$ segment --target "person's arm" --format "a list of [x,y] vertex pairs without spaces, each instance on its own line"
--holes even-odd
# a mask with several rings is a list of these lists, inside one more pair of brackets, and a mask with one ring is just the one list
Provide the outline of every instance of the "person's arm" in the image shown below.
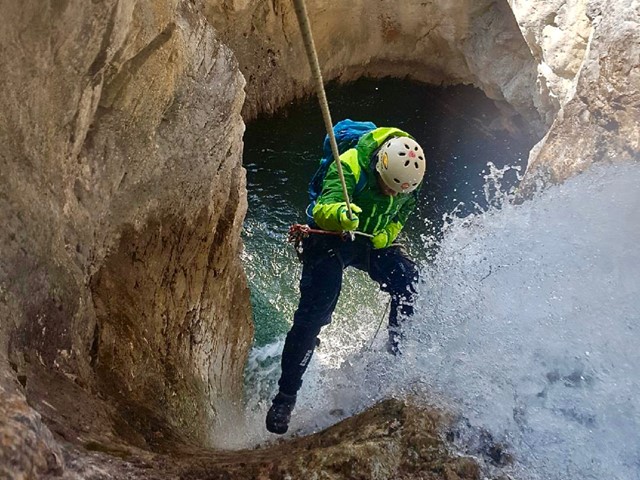
[[416,204],[416,194],[411,194],[410,198],[404,203],[394,218],[392,222],[388,224],[385,228],[380,231],[375,233],[372,242],[375,249],[386,248],[392,245],[402,230],[409,216],[414,209]]
[[[322,192],[315,205],[312,212],[314,220],[322,229],[333,231],[351,230],[357,228],[357,218],[354,213],[359,213],[360,209],[355,205],[351,204],[353,215],[355,219],[355,228],[352,224],[345,223],[346,215],[346,203],[344,198],[343,191],[336,164],[332,162],[328,169],[327,173],[323,182]],[[349,155],[358,155],[354,148],[346,152],[340,158],[347,191],[350,198],[352,197],[357,181],[352,169],[347,160]]]

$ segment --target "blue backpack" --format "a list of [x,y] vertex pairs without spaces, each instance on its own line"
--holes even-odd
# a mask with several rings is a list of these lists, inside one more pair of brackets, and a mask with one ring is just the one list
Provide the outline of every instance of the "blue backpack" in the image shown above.
[[[348,119],[340,121],[334,125],[333,130],[335,136],[339,154],[356,147],[360,138],[378,127],[372,122],[355,121]],[[321,195],[323,182],[333,158],[329,136],[327,134],[324,139],[323,150],[323,156],[318,167],[309,184],[308,190],[310,203],[306,210],[308,223],[313,224],[313,218],[312,211],[317,202],[318,197]],[[363,171],[356,186],[355,193],[361,192],[367,184],[367,176]]]

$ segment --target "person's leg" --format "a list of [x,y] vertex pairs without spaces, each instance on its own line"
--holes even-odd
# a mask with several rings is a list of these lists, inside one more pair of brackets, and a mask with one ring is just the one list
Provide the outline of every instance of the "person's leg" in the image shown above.
[[322,327],[329,324],[338,299],[342,283],[342,264],[336,256],[322,258],[314,262],[310,261],[304,265],[300,284],[300,291],[301,295],[298,307],[294,315],[293,325],[286,338],[282,356],[282,373],[279,382],[280,391],[290,395],[295,395],[302,384],[302,377],[311,358],[317,342],[317,337]]
[[298,307],[294,315],[293,325],[286,338],[282,356],[282,371],[279,383],[279,391],[267,416],[267,429],[274,433],[286,433],[289,421],[295,402],[297,393],[302,384],[302,378],[317,344],[317,337],[322,327],[329,324],[341,290],[343,265],[339,255],[331,248],[321,248],[329,243],[327,241],[308,242],[304,256],[303,270],[300,285],[301,296]]
[[391,247],[386,249],[372,250],[370,260],[369,274],[372,279],[380,284],[382,290],[391,294],[391,304],[388,329],[389,333],[388,351],[395,355],[400,353],[399,343],[402,337],[401,326],[402,322],[412,316],[414,312],[414,299],[418,277],[418,270],[415,264],[403,251],[401,247]]

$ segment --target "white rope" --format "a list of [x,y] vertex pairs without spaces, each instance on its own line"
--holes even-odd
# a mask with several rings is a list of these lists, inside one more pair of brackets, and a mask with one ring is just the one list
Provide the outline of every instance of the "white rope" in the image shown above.
[[306,6],[304,0],[294,0],[294,5],[304,42],[305,48],[312,73],[314,79],[326,130],[329,137],[332,152],[342,186],[343,194],[347,209],[348,218],[352,220],[352,214],[350,202],[339,157],[339,153],[333,129],[333,125],[323,82],[322,75],[312,34]]
[[370,352],[372,348],[375,340],[381,328],[383,322],[386,317],[390,307],[391,303],[391,299],[390,298],[381,317],[377,328],[371,341],[369,345],[368,349]]

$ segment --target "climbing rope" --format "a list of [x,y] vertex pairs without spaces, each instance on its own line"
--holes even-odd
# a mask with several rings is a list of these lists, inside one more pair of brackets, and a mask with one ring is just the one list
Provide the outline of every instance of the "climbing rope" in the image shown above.
[[348,240],[353,241],[356,235],[369,238],[373,237],[372,235],[356,231],[330,231],[312,228],[308,225],[294,224],[289,229],[287,241],[294,244],[294,247],[299,259],[303,261],[301,256],[303,251],[302,244],[302,240],[312,234],[323,235],[328,235],[340,237],[344,241]]
[[368,350],[371,351],[375,340],[380,330],[384,320],[387,316],[391,303],[391,299],[390,298],[383,313],[381,317],[376,330],[374,334],[369,345]]
[[294,5],[301,31],[310,67],[316,84],[316,88],[326,130],[329,137],[332,152],[333,156],[341,183],[349,220],[352,220],[352,211],[341,164],[339,157],[339,152],[333,129],[333,125],[326,95],[321,71],[313,38],[310,24],[306,7],[304,0],[294,0]]
[[339,236],[345,240],[349,239],[353,235],[361,236],[369,238],[373,238],[373,235],[358,231],[331,231],[315,229],[305,224],[295,224],[290,227],[288,235],[288,241],[291,242],[299,237],[302,238],[309,236],[311,234],[315,234]]

